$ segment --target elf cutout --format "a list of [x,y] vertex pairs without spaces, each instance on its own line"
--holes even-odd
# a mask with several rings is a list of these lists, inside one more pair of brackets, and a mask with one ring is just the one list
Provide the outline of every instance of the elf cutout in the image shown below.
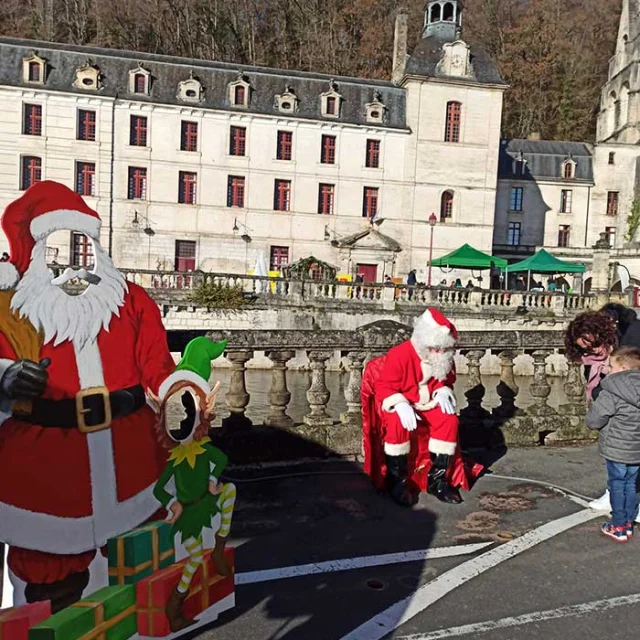
[[203,529],[211,527],[213,517],[221,512],[221,525],[215,536],[216,543],[212,553],[212,559],[218,575],[229,576],[233,571],[224,557],[225,544],[229,533],[236,494],[236,487],[232,483],[221,484],[220,477],[227,463],[227,456],[212,445],[207,435],[214,417],[214,409],[219,382],[212,390],[207,382],[211,374],[211,361],[224,353],[226,342],[214,343],[204,337],[193,339],[187,346],[182,359],[171,376],[160,386],[159,397],[150,397],[158,412],[157,431],[160,441],[170,452],[168,463],[154,489],[154,496],[169,512],[168,522],[172,524],[174,533],[180,533],[182,543],[190,556],[179,583],[166,604],[166,612],[171,631],[176,632],[193,625],[195,621],[186,617],[182,609],[193,577],[203,560]]

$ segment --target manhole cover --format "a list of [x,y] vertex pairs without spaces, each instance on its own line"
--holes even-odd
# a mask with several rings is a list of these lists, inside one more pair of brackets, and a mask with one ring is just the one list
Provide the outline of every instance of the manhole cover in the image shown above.
[[371,579],[367,581],[367,587],[373,590],[380,591],[384,590],[386,588],[386,584],[382,581],[378,579]]

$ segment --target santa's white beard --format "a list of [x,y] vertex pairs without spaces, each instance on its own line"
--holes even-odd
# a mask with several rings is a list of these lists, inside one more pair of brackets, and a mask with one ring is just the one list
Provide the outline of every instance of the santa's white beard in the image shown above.
[[35,328],[43,331],[45,344],[55,339],[54,345],[58,345],[67,340],[71,341],[77,349],[81,349],[87,342],[95,340],[102,329],[108,330],[113,315],[119,316],[119,308],[123,305],[127,287],[126,282],[111,260],[98,243],[93,242],[95,266],[92,272],[101,278],[100,284],[89,286],[82,294],[75,296],[68,295],[59,287],[51,283],[53,277],[48,269],[45,256],[46,238],[36,243],[32,252],[31,263],[18,284],[11,303],[12,309],[28,319]]
[[445,380],[451,371],[454,364],[454,351],[446,351],[441,353],[435,352],[429,352],[424,359],[427,363],[434,378],[440,381]]

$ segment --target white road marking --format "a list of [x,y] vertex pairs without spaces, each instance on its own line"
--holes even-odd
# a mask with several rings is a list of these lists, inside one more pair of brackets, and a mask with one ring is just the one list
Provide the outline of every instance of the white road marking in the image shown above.
[[463,584],[511,558],[571,528],[599,517],[603,514],[589,510],[583,510],[576,513],[557,519],[528,532],[516,539],[488,551],[457,566],[434,579],[406,598],[396,603],[346,635],[340,640],[379,640]]
[[491,621],[465,625],[429,632],[401,637],[397,640],[438,640],[459,637],[464,635],[484,633],[490,631],[521,626],[548,620],[582,616],[595,612],[604,612],[618,607],[632,605],[640,603],[640,593],[626,596],[618,597],[558,608],[551,610],[535,612],[513,617],[507,617]]
[[461,556],[475,553],[493,544],[493,542],[478,543],[379,555],[357,557],[288,567],[248,572],[236,574],[235,579],[235,585],[249,584],[310,575],[360,569],[370,567]]

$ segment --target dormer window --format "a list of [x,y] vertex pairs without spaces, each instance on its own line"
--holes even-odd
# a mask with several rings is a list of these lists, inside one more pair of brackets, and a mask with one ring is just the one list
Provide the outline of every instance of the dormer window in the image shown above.
[[23,59],[23,81],[27,83],[36,84],[45,84],[46,62],[43,58],[40,58],[35,52],[30,56]]
[[76,69],[76,76],[73,85],[75,88],[96,91],[102,87],[101,82],[101,76],[99,68],[93,64],[88,60],[84,67]]
[[338,92],[337,84],[333,79],[330,83],[330,90],[321,95],[321,104],[322,114],[324,117],[337,118],[340,116],[342,102],[343,98]]
[[151,81],[151,75],[149,71],[140,66],[137,68],[129,72],[129,93],[141,95],[150,95]]
[[177,98],[183,102],[198,103],[202,101],[204,96],[204,88],[198,79],[191,73],[189,79],[179,83],[178,86]]
[[383,124],[386,112],[386,108],[382,100],[380,92],[374,90],[373,101],[366,105],[366,119],[368,123],[377,124]]
[[232,106],[245,108],[249,107],[251,86],[247,79],[242,72],[238,72],[236,80],[229,84],[229,101]]
[[565,179],[573,179],[575,176],[575,167],[576,163],[570,159],[563,163],[562,172],[562,177]]
[[293,90],[289,85],[287,85],[283,94],[277,95],[275,98],[275,108],[284,113],[289,113],[291,114],[296,112],[298,108],[298,99]]

